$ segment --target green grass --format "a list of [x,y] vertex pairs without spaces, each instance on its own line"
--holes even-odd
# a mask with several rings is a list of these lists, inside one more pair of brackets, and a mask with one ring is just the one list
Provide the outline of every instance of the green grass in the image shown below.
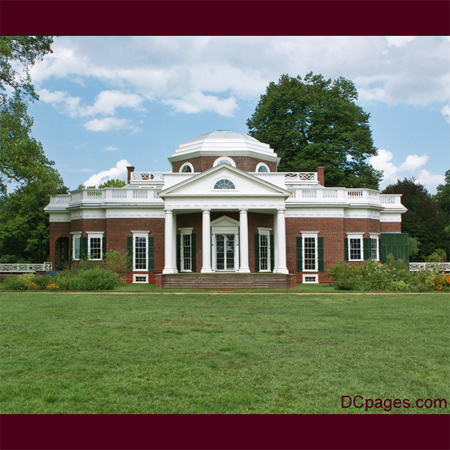
[[[353,295],[346,293],[338,295],[189,295],[115,294],[51,293],[14,292],[0,294],[1,322],[1,386],[0,413],[351,413],[366,413],[364,409],[341,409],[341,396],[361,396],[365,399],[409,399],[412,404],[418,399],[445,399],[450,407],[449,370],[450,296],[440,293],[409,295]],[[450,413],[447,409],[370,409],[367,413]]]

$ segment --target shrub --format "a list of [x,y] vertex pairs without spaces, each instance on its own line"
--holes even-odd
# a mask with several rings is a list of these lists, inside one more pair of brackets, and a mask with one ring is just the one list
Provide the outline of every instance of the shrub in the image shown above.
[[46,290],[53,291],[59,290],[61,288],[53,282],[51,283],[50,283],[46,286]]
[[74,290],[106,290],[115,288],[119,285],[119,281],[118,274],[107,269],[96,268],[94,269],[89,269],[82,272],[77,275],[74,281]]
[[113,251],[111,250],[105,254],[104,259],[104,268],[108,269],[121,275],[127,272],[129,269],[127,266],[127,256],[125,252],[121,251]]
[[339,263],[333,266],[328,266],[327,271],[327,276],[332,277],[333,281],[333,285],[335,289],[342,290],[355,290],[361,288],[362,280],[362,276],[363,268],[356,266],[349,266],[346,262],[340,261]]
[[75,281],[77,277],[76,273],[72,271],[64,271],[59,273],[56,277],[55,283],[59,288],[61,290],[74,290],[75,286]]
[[37,276],[33,274],[24,274],[22,275],[12,276],[8,276],[4,281],[2,285],[2,289],[13,290],[37,290],[40,288],[36,282]]
[[45,289],[47,286],[49,284],[53,282],[54,282],[54,277],[52,277],[49,275],[39,275],[34,278],[34,282],[38,285],[39,289]]

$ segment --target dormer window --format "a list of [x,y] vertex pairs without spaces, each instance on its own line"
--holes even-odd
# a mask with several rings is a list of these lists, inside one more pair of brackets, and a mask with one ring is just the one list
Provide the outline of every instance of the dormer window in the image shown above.
[[215,185],[214,184],[214,189],[235,189],[235,186],[233,182],[227,179],[222,179],[218,181],[217,181]]
[[269,168],[266,164],[261,162],[261,163],[258,164],[256,168],[256,172],[270,172]]
[[228,157],[224,156],[222,157],[218,157],[220,158],[216,159],[213,165],[213,167],[214,167],[220,164],[228,164],[234,167],[236,167],[236,165],[233,159],[232,159]]
[[180,169],[180,173],[192,173],[194,171],[191,163],[184,163]]

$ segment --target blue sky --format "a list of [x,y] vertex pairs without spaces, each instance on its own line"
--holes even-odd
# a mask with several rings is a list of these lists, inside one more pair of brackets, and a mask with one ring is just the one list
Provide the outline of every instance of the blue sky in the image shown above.
[[333,79],[342,76],[354,82],[359,92],[358,105],[371,114],[370,125],[379,155],[370,162],[386,174],[380,188],[405,177],[414,177],[432,193],[443,180],[445,171],[450,169],[450,37],[186,37],[56,37],[52,53],[34,66],[30,73],[41,99],[29,108],[34,119],[33,136],[42,142],[47,157],[53,160],[66,185],[73,189],[84,183],[95,185],[109,178],[126,178],[126,165],[134,165],[137,171],[170,171],[167,159],[178,146],[201,134],[220,129],[228,129],[247,134],[246,121],[254,111],[260,96],[271,81],[277,81],[282,74],[303,76],[310,71]]

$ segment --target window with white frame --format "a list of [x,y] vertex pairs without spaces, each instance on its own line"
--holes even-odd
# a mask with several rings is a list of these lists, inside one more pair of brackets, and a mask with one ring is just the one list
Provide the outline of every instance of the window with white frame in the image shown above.
[[271,259],[270,236],[270,229],[258,228],[259,238],[259,272],[271,272]]
[[357,234],[347,233],[348,245],[348,261],[363,261],[363,233]]
[[228,164],[234,167],[236,167],[234,160],[229,157],[224,156],[218,158],[214,161],[213,166],[214,167],[220,164],[224,164],[222,163]]
[[270,172],[269,167],[264,163],[259,163],[256,168],[256,172],[260,172],[261,173],[266,172]]
[[379,260],[379,235],[370,234],[370,259]]
[[134,274],[133,277],[133,283],[148,283],[148,276],[147,274],[141,275]]
[[146,271],[148,266],[148,236],[149,232],[133,232],[133,270],[138,271]]
[[75,260],[80,260],[81,250],[81,232],[72,232],[72,259]]
[[303,274],[302,277],[302,283],[307,284],[316,284],[319,282],[318,279],[318,275],[311,275]]
[[102,244],[103,232],[87,232],[88,238],[88,259],[93,260],[101,260],[103,256],[102,253]]
[[192,272],[192,232],[193,228],[182,228],[180,236],[180,271],[185,272]]
[[214,189],[235,189],[235,186],[233,182],[227,179],[222,179],[218,181],[217,181],[214,186]]
[[302,266],[303,271],[318,271],[318,232],[305,232],[301,231],[302,239],[302,247],[303,253],[302,257],[303,267]]
[[194,171],[193,167],[191,163],[185,163],[181,166],[180,171],[180,173],[190,173],[194,172]]

